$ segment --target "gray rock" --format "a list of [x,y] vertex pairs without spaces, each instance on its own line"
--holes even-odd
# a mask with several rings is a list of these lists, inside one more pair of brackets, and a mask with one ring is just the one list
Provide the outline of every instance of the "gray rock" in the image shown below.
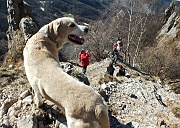
[[33,100],[32,95],[30,95],[28,96],[22,100],[22,102],[27,104],[31,104]]
[[0,108],[0,120],[3,116],[3,115],[7,113],[9,108],[19,99],[13,99],[7,98],[9,99],[6,99]]
[[17,127],[20,128],[38,128],[37,125],[37,120],[35,116],[31,115],[27,116],[24,116],[20,118],[17,122]]
[[29,95],[30,95],[30,94],[29,90],[28,90],[24,91],[24,92],[20,94],[20,98],[24,99],[26,97]]

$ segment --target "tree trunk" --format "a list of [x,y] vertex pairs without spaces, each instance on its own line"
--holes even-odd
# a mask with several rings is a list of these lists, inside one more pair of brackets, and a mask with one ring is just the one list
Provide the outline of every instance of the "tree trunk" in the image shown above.
[[[29,16],[31,15],[31,8],[28,4],[23,2],[23,0],[7,0],[7,7],[8,15],[7,17],[9,26],[6,35],[7,33],[8,43],[8,51],[4,61],[2,65],[2,67],[6,67],[5,68],[9,67],[9,65],[15,66],[19,66],[22,64],[23,56],[23,49],[25,45],[27,37],[28,36],[24,36],[28,33],[24,33],[24,29],[26,29],[27,25],[25,25],[25,22],[28,21],[27,19],[23,20],[22,24],[21,21],[23,17],[30,18]],[[29,35],[31,35],[37,31],[38,30],[33,31],[28,29],[29,33],[30,32],[32,31],[33,33]],[[36,26],[35,26],[36,28],[38,27]]]

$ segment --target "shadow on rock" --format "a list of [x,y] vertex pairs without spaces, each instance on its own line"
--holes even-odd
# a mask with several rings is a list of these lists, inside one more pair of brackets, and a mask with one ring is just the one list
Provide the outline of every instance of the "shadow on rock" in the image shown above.
[[88,77],[84,74],[79,73],[77,76],[77,73],[75,77],[81,82],[82,82],[87,85],[91,85],[90,84]]
[[121,124],[116,117],[114,117],[111,113],[110,111],[109,113],[110,127],[111,128],[134,128],[131,122],[130,122],[126,124]]
[[66,124],[67,120],[66,122],[66,118],[63,112],[59,109],[58,108],[56,105],[49,105],[45,103],[39,108],[42,110],[42,111],[36,115],[36,117],[39,123],[40,122],[42,123],[37,125],[41,126],[40,125],[46,126],[50,124],[54,124],[52,123],[56,122],[56,125],[65,124]]

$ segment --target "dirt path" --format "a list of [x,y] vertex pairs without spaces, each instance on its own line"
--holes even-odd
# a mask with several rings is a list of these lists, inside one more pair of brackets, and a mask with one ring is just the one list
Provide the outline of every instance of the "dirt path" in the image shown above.
[[[110,60],[104,60],[100,62],[97,62],[88,66],[87,71],[87,76],[90,83],[90,84],[95,85],[97,85],[99,80],[106,72],[106,68],[108,67]],[[118,69],[117,65],[116,67],[114,66],[115,68],[114,77],[116,73],[117,73]]]
[[[106,72],[108,66],[111,61],[110,59],[106,59],[104,60],[100,61],[102,62],[96,62],[92,64],[91,62],[90,64],[87,68],[87,70],[86,75],[91,85],[95,86],[99,85],[98,83],[101,77],[102,78]],[[82,72],[82,67],[81,67],[79,62],[75,61],[72,62],[75,64],[76,64],[80,65],[75,67],[77,68],[79,72]],[[116,76],[117,72],[118,72],[119,68],[118,66],[114,66],[115,70],[114,72],[114,76]],[[127,66],[123,64],[125,68],[126,66],[127,68]]]

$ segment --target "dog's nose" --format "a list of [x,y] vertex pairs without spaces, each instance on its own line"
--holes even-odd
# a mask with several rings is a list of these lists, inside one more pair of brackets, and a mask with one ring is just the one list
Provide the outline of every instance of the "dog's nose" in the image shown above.
[[87,26],[84,30],[85,33],[88,33],[89,28],[88,30]]

